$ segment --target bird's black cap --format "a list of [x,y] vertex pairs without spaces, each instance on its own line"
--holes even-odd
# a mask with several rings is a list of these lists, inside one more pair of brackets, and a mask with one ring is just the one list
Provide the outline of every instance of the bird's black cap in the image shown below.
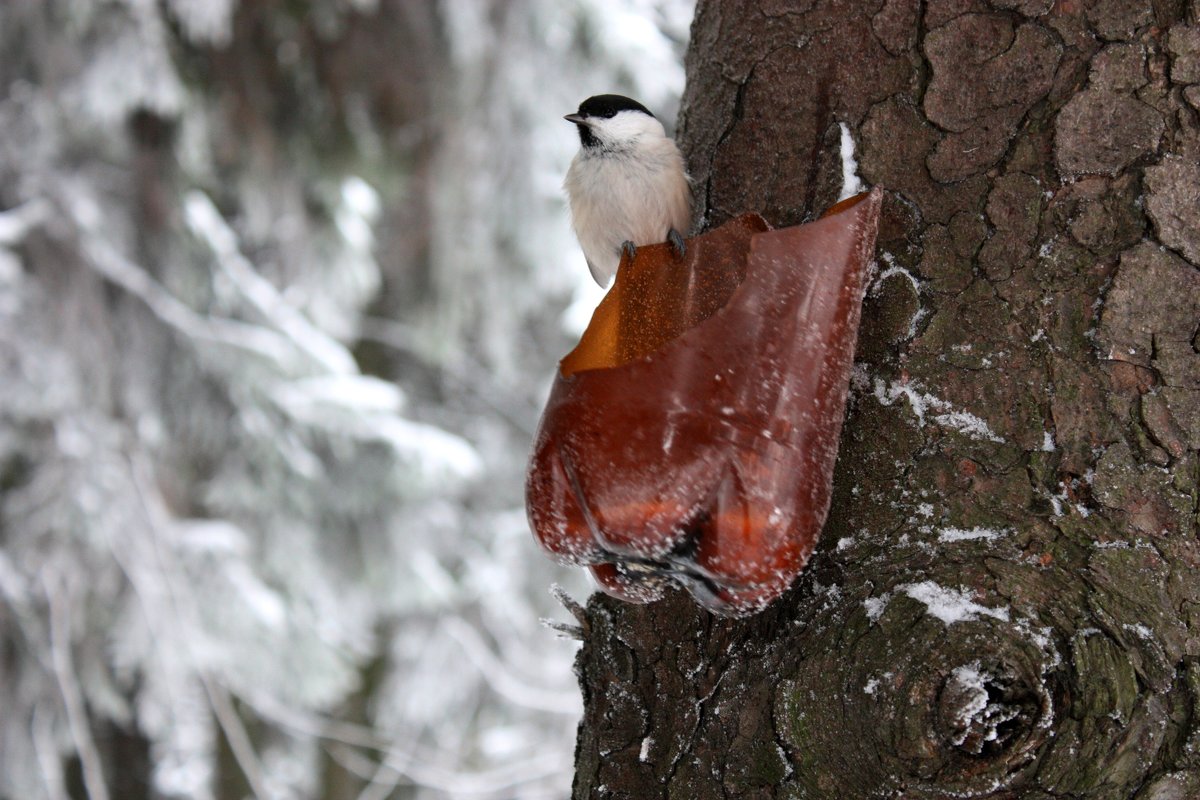
[[638,102],[628,97],[614,94],[605,94],[591,97],[581,103],[578,110],[579,116],[590,117],[610,118],[622,111],[637,111],[652,116],[651,112]]

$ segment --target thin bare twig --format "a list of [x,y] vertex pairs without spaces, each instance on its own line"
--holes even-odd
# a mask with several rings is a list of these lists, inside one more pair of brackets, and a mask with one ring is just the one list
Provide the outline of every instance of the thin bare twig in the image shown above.
[[34,705],[31,722],[32,742],[47,797],[57,798],[68,796],[64,784],[59,754],[54,740],[53,723],[49,718],[51,714],[43,708],[43,702]]
[[[479,800],[503,800],[512,796],[513,790],[570,770],[570,766],[552,753],[475,773],[452,772],[427,761],[407,761],[403,755],[399,762],[390,757],[382,765],[396,771],[399,775],[418,785],[455,795],[475,797]],[[334,745],[326,750],[340,765],[363,780],[372,781],[378,770],[378,763],[343,745]],[[551,796],[559,796],[560,792],[556,791]]]
[[[216,720],[225,736],[235,760],[256,797],[265,798],[269,796],[262,766],[248,734],[223,685],[202,669],[198,675]],[[154,534],[152,539],[154,552],[168,594],[170,605],[176,617],[182,620],[185,616],[185,607],[178,596],[175,584],[170,577],[178,571],[168,567],[165,561],[168,555],[159,544],[166,526],[166,513],[161,503],[151,502],[159,497],[151,490],[147,476],[148,469],[142,460],[130,457],[130,476],[147,524]],[[131,572],[122,565],[123,569],[137,588]]]
[[[524,436],[532,438],[535,432],[529,421],[534,411],[510,389],[488,379],[491,371],[477,362],[469,363],[466,368],[449,364],[432,356],[425,347],[420,346],[418,338],[410,327],[398,322],[374,317],[366,317],[360,321],[359,334],[361,339],[374,342],[417,357],[444,378],[449,379],[457,389],[469,394],[495,413],[515,430]],[[460,354],[460,358],[470,358],[465,354]]]
[[53,668],[63,701],[71,734],[80,762],[85,790],[90,800],[110,800],[98,749],[91,734],[86,707],[73,663],[70,638],[70,609],[61,593],[65,590],[64,582],[60,579],[57,586],[52,585],[47,573],[41,575],[44,592],[49,605],[50,644]]
[[541,625],[556,632],[557,635],[563,638],[580,641],[585,641],[585,634],[584,629],[580,626],[558,621],[550,618],[540,618],[539,621]]
[[201,674],[201,680],[214,713],[230,747],[233,756],[256,797],[265,798],[270,796],[268,792],[260,761],[246,730],[224,687],[207,674]]
[[480,674],[493,689],[510,700],[530,708],[575,717],[578,713],[578,695],[574,692],[553,692],[540,689],[520,679],[491,649],[476,630],[457,617],[443,620],[442,629],[461,646]]
[[585,634],[590,633],[590,625],[585,607],[577,601],[558,583],[552,583],[549,590],[551,595],[560,602],[573,617],[578,621],[581,628]]

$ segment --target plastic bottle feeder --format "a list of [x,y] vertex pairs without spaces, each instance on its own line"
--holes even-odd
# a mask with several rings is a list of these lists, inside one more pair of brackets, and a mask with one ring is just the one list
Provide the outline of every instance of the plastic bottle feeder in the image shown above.
[[667,244],[639,247],[634,260],[623,259],[612,288],[598,307],[578,346],[562,360],[537,433],[526,485],[527,514],[537,540],[556,560],[587,567],[605,592],[632,602],[652,602],[671,580],[687,588],[700,604],[721,615],[740,616],[760,610],[787,589],[809,558],[826,519],[867,274],[873,257],[882,193],[877,189],[840,203],[815,222],[773,231],[758,215],[746,215],[688,241],[685,258],[678,258]]

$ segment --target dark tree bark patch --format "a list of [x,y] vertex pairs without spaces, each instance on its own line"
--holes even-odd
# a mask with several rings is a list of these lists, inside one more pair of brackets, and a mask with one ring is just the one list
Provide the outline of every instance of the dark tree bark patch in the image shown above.
[[1169,155],[1159,164],[1146,169],[1146,208],[1161,242],[1180,253],[1195,267],[1200,268],[1200,164],[1193,158]]
[[1071,99],[1058,117],[1055,145],[1059,169],[1067,176],[1090,174],[1115,175],[1138,159],[1153,153],[1157,148],[1165,128],[1161,115],[1151,107],[1132,96],[1100,88],[1091,88]]
[[1167,49],[1170,56],[1170,77],[1172,81],[1181,84],[1191,84],[1200,83],[1200,26],[1174,26],[1167,37]]
[[1122,255],[1119,269],[1106,299],[1102,322],[1097,339],[1105,358],[1157,368],[1165,381],[1177,384],[1190,373],[1186,364],[1162,363],[1162,356],[1189,349],[1191,339],[1200,323],[1200,273],[1177,256],[1150,242],[1144,242]]
[[1000,160],[1026,112],[1049,91],[1062,51],[1051,33],[1035,23],[1015,27],[1007,16],[988,14],[964,14],[933,30],[925,38],[925,52],[934,74],[924,100],[924,110],[929,120],[949,132],[930,155],[928,164],[932,177],[943,182],[956,181],[980,173]]
[[1131,2],[1127,0],[1100,0],[1087,7],[1086,16],[1096,34],[1103,39],[1111,41],[1132,39],[1140,28],[1151,24],[1155,21],[1153,8],[1150,3],[1140,2]]
[[917,17],[919,9],[919,0],[887,0],[880,11],[871,18],[871,29],[887,51],[894,55],[899,55],[911,49],[917,41]]

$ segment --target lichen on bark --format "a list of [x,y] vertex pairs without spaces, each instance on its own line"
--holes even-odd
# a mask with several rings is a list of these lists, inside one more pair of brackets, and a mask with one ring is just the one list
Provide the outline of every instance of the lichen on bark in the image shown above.
[[697,7],[680,132],[708,225],[753,209],[778,226],[810,218],[837,195],[836,125],[850,126],[863,179],[888,190],[878,244],[881,279],[868,295],[829,521],[811,565],[783,599],[747,621],[715,620],[678,593],[644,608],[597,597],[590,602],[591,632],[578,661],[586,702],[577,757],[576,798],[854,798],[859,797],[1188,798],[1200,787],[1200,403],[1200,282],[1195,165],[1200,162],[1200,125],[1196,113],[1200,6],[1166,3],[949,0],[815,3],[784,13],[710,0]]

